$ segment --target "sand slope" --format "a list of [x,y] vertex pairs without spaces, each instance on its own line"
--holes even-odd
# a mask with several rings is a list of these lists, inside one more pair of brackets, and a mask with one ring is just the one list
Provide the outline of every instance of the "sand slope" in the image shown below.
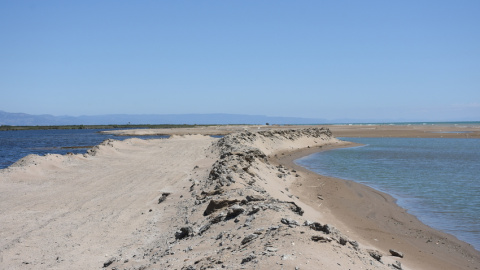
[[158,210],[158,196],[163,191],[175,192],[180,189],[179,184],[187,180],[192,169],[198,163],[212,164],[213,160],[206,160],[205,150],[211,145],[211,137],[192,137],[149,141],[133,139],[124,142],[110,141],[98,147],[89,155],[35,157],[30,156],[19,162],[24,166],[2,170],[0,175],[1,219],[0,259],[3,269],[22,268],[47,269],[99,269],[107,257],[117,253],[120,247],[130,247],[132,251],[154,240],[161,228],[154,224],[164,222],[165,213]]
[[[68,155],[28,156],[9,168],[0,171],[0,266],[5,269],[157,269],[372,269],[453,269],[472,269],[479,265],[478,254],[461,248],[454,250],[442,249],[430,257],[428,247],[421,259],[401,258],[391,255],[388,249],[393,247],[387,240],[378,246],[370,235],[355,228],[375,224],[375,216],[366,223],[358,219],[354,225],[344,216],[363,200],[351,195],[351,200],[339,200],[338,196],[329,196],[343,187],[337,180],[315,182],[318,176],[291,164],[294,156],[304,154],[297,150],[318,151],[320,147],[348,145],[332,137],[330,130],[315,128],[302,128],[295,130],[273,130],[235,133],[219,139],[198,135],[173,136],[169,139],[150,140],[130,139],[122,142],[109,140],[94,148],[87,155]],[[369,199],[360,204],[372,204],[367,207],[376,213],[377,200]],[[368,190],[361,194],[381,194]],[[394,205],[388,198],[383,204]],[[402,249],[407,245],[396,245]],[[398,250],[405,254],[409,250]],[[378,231],[383,228],[371,227]]]

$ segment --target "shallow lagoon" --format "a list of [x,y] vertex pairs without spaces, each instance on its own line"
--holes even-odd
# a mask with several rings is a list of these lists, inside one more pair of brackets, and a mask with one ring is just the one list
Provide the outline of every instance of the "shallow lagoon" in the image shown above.
[[301,165],[320,174],[356,181],[390,194],[396,198],[399,205],[428,225],[454,235],[458,238],[471,244],[480,251],[480,184],[480,139],[410,138],[343,138],[345,140],[362,144],[366,146],[333,150],[314,154],[295,161]]

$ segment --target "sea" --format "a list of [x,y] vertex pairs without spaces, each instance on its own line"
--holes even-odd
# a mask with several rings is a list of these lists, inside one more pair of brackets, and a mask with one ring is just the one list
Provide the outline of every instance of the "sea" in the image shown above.
[[[396,198],[398,204],[429,226],[451,234],[480,250],[480,139],[424,138],[339,138],[344,140],[358,143],[364,146],[320,152],[297,160],[298,164],[321,174],[359,182],[389,194]],[[100,133],[101,129],[79,129],[75,130],[42,130],[0,131],[0,169],[6,168],[27,155],[32,154],[42,155],[49,154],[86,153],[89,148],[102,142],[107,139],[124,140],[134,136],[117,136]],[[139,136],[144,139],[165,138],[169,136]],[[472,126],[470,122],[457,125]]]
[[[30,154],[36,154],[41,156],[47,154],[65,154],[69,153],[80,154],[86,153],[88,149],[103,142],[105,139],[125,140],[134,136],[116,136],[108,134],[102,134],[100,129],[53,129],[51,130],[27,130],[5,131],[0,131],[0,169],[3,169],[11,165],[20,159]],[[142,139],[163,138],[167,138],[170,136],[141,136]]]
[[472,245],[475,249],[480,250],[480,139],[428,138],[338,138],[343,140],[363,144],[358,147],[336,149],[318,153],[296,160],[298,164],[320,174],[350,180],[364,184],[393,196],[399,205],[431,227],[453,235],[459,239]]

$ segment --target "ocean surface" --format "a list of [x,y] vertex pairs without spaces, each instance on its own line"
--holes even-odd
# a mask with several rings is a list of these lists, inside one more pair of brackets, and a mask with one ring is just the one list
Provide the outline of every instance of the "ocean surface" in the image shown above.
[[399,205],[418,218],[424,223],[432,227],[454,235],[459,239],[471,244],[480,251],[480,139],[424,138],[339,138],[344,140],[362,144],[365,146],[332,150],[318,153],[296,160],[296,163],[320,174],[350,180],[364,184],[389,194],[396,198]]
[[[98,133],[102,130],[96,129],[77,129],[75,130],[39,130],[5,131],[0,131],[0,169],[6,168],[22,158],[30,154],[44,155],[49,153],[53,154],[82,153],[86,153],[89,148],[99,144],[107,139],[124,140],[133,137],[129,136],[117,136]],[[169,136],[141,136],[142,139],[159,138],[166,138]]]

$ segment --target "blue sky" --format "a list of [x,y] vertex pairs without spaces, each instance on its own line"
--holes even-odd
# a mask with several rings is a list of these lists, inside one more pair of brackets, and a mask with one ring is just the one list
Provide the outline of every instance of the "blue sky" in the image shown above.
[[143,114],[225,113],[336,119],[342,118],[423,121],[480,120],[480,1],[225,1],[0,1],[0,111],[58,115]]

